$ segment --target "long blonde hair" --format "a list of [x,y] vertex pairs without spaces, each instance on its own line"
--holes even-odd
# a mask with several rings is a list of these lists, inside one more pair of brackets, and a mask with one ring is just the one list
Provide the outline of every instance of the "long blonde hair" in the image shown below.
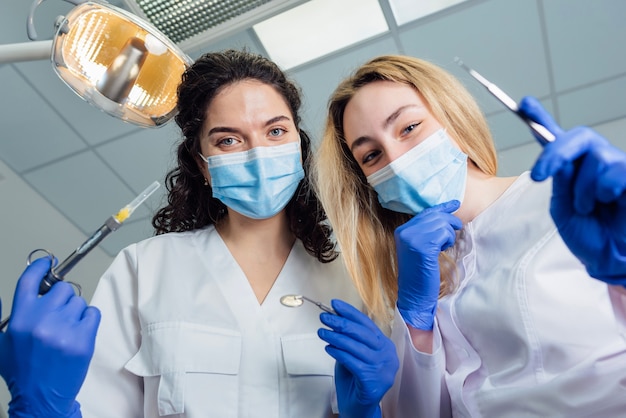
[[[329,100],[329,110],[324,134],[319,148],[313,173],[315,188],[330,221],[349,273],[370,314],[380,323],[386,323],[391,317],[397,296],[397,264],[394,237],[395,229],[410,219],[409,215],[393,212],[382,207],[378,201],[376,193],[370,185],[346,144],[343,126],[343,118],[346,105],[360,88],[374,81],[385,80],[409,85],[420,94],[429,107],[432,114],[467,155],[470,161],[486,174],[495,175],[497,170],[497,160],[492,138],[485,118],[474,99],[458,80],[439,67],[425,61],[406,56],[387,55],[375,58],[366,63],[339,85]],[[455,262],[443,252],[440,257],[441,285],[440,297],[455,289],[454,273]]]

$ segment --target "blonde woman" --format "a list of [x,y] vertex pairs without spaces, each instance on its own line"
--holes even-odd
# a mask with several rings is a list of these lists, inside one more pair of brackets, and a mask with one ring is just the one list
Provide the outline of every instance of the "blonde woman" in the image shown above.
[[478,416],[491,417],[548,416],[616,416],[626,411],[626,342],[624,338],[626,305],[626,191],[626,155],[586,127],[563,132],[532,97],[524,100],[521,107],[527,116],[545,125],[556,135],[556,141],[545,148],[532,172],[509,178],[496,177],[496,154],[486,121],[473,98],[454,77],[431,63],[405,56],[383,56],[366,63],[339,85],[330,100],[328,121],[317,159],[316,176],[318,195],[328,215],[350,273],[363,300],[380,323],[390,323],[402,366],[394,385],[384,402],[383,412],[391,416]]

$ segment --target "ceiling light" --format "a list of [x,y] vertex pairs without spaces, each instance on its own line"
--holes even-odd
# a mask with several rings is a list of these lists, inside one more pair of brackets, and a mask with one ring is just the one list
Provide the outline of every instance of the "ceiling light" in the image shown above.
[[312,0],[299,6],[254,25],[254,30],[271,58],[275,61],[284,69],[288,69],[374,36],[389,30],[378,0]]
[[301,3],[306,0],[157,0],[122,0],[132,12],[150,22],[184,50],[189,51],[226,37],[238,31],[243,30],[268,17]]
[[176,90],[183,72],[192,61],[174,44],[156,29],[126,11],[115,7],[87,1],[72,9],[58,24],[52,47],[52,57],[53,67],[61,79],[81,97],[109,114],[138,125],[149,127],[160,126],[172,118],[176,112]]
[[389,0],[390,5],[396,22],[399,26],[409,22],[439,11],[466,0],[430,0],[426,1],[404,0]]

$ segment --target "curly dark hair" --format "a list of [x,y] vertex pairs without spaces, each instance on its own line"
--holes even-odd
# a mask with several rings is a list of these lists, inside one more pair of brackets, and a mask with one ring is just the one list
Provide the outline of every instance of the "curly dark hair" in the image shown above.
[[312,160],[311,141],[307,134],[299,128],[300,120],[298,113],[301,104],[300,91],[296,85],[288,79],[276,64],[262,56],[245,51],[228,50],[221,52],[207,53],[199,58],[185,72],[177,91],[178,111],[175,120],[182,131],[183,138],[177,149],[178,166],[166,174],[165,182],[168,192],[168,203],[158,211],[151,221],[157,235],[172,232],[180,232],[192,230],[215,224],[227,216],[226,205],[213,197],[210,185],[205,185],[205,180],[197,165],[195,157],[200,151],[200,132],[205,120],[206,111],[212,100],[224,87],[245,80],[256,80],[273,87],[284,99],[290,108],[294,122],[299,131],[305,176],[286,208],[290,229],[310,254],[322,262],[329,262],[337,258],[336,243],[331,239],[332,231],[326,219],[326,215],[309,183],[309,173]]

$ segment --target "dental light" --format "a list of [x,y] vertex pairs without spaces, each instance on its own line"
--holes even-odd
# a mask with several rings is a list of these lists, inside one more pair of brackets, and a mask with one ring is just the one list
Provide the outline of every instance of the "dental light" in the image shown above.
[[[64,16],[57,18],[56,33],[52,41],[51,59],[54,70],[63,81],[83,99],[105,112],[128,122],[145,127],[158,127],[170,120],[176,113],[176,89],[187,66],[192,63],[191,59],[155,27],[139,18],[123,10],[103,2],[80,0],[65,0],[76,5]],[[31,8],[27,26],[29,38],[35,41],[36,35],[33,23],[34,10],[45,0],[35,0]]]

